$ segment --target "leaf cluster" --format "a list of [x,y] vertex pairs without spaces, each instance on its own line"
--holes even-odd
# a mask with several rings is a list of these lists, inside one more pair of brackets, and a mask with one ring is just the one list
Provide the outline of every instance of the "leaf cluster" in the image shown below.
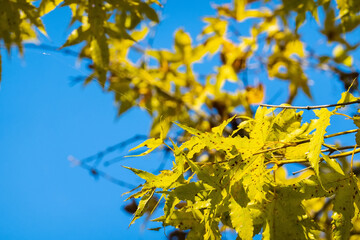
[[[358,150],[356,144],[353,151],[336,155],[329,149],[336,150],[336,146],[332,146],[324,142],[332,135],[326,135],[326,130],[330,123],[330,117],[339,113],[340,106],[331,111],[324,108],[314,111],[316,118],[308,122],[302,123],[302,112],[298,112],[294,109],[284,109],[279,112],[274,108],[258,107],[254,118],[244,121],[228,136],[224,136],[224,130],[229,123],[234,120],[235,116],[212,128],[208,133],[177,123],[176,124],[192,136],[178,147],[173,141],[171,149],[175,157],[172,169],[163,171],[158,176],[136,169],[128,168],[146,181],[139,190],[128,198],[142,198],[131,223],[144,214],[144,210],[154,194],[160,196],[159,202],[164,199],[164,215],[152,221],[161,222],[163,227],[172,226],[187,233],[187,239],[221,239],[222,233],[231,229],[237,232],[239,239],[251,239],[258,234],[262,234],[263,239],[320,239],[326,234],[335,239],[349,239],[352,234],[353,226],[357,226],[359,219],[360,199],[358,178],[350,167],[343,163],[343,156],[354,154]],[[295,163],[311,166],[309,170],[294,178],[288,178],[284,165]],[[349,92],[342,94],[339,104],[355,99]],[[163,139],[146,140],[152,151],[154,144]],[[243,136],[236,134],[242,129],[249,134]],[[205,154],[208,158],[198,157]]]

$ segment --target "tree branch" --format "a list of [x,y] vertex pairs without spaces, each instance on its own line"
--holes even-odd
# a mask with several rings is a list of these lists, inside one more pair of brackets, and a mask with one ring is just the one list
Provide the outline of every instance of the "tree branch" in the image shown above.
[[[292,159],[290,160],[286,160],[269,162],[269,163],[273,163],[281,166],[282,165],[292,163],[302,163],[310,161],[307,159]],[[360,152],[360,148],[357,149],[352,151],[350,151],[338,154],[331,155],[328,157],[335,158],[343,157],[355,154]],[[320,158],[320,161],[323,161],[323,158]]]
[[275,105],[265,104],[261,104],[258,106],[265,107],[279,108],[286,109],[299,109],[310,110],[314,109],[327,108],[339,106],[351,105],[352,104],[360,103],[360,99],[358,100],[345,103],[330,104],[326,105],[308,106],[289,106]]
[[91,166],[86,163],[79,160],[71,156],[67,159],[70,159],[68,160],[74,164],[74,165],[79,166],[84,169],[89,171],[89,173],[95,177],[101,177],[108,181],[125,188],[133,189],[137,186],[134,185],[118,179],[98,169]]
[[[300,144],[306,143],[311,141],[310,137],[309,139],[301,140],[296,142],[288,143],[281,143],[285,145],[277,147],[274,148],[271,148],[267,149],[254,153],[254,155],[256,155],[269,152],[278,150],[289,147],[296,146]],[[358,131],[358,129],[351,129],[353,130],[349,130],[332,134],[326,135],[324,137],[325,139],[328,138],[334,137],[347,134],[353,133]]]

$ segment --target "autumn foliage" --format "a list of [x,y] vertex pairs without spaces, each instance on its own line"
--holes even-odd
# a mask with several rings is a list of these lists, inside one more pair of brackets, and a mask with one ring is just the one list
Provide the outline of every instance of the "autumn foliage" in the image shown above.
[[[251,239],[259,233],[263,239],[358,239],[360,235],[360,201],[358,177],[360,170],[356,155],[360,150],[360,119],[356,112],[344,113],[344,107],[358,105],[358,74],[353,56],[359,46],[359,38],[348,38],[360,29],[360,0],[305,0],[299,1],[235,0],[231,3],[215,5],[216,15],[203,17],[204,27],[195,40],[181,27],[174,33],[172,49],[155,49],[149,43],[154,28],[161,20],[161,11],[166,5],[156,0],[43,0],[35,5],[29,0],[0,0],[0,43],[10,52],[14,44],[23,54],[23,42],[46,32],[41,17],[59,7],[69,7],[72,13],[69,25],[76,26],[60,49],[80,45],[79,58],[88,60],[91,73],[83,78],[84,85],[95,80],[106,91],[114,94],[119,116],[136,107],[144,109],[151,116],[152,122],[148,140],[133,149],[148,148],[137,156],[147,155],[157,148],[172,152],[173,167],[156,175],[142,170],[126,167],[144,180],[143,184],[128,194],[132,202],[128,207],[134,216],[130,224],[145,214],[151,215],[159,206],[163,206],[163,216],[153,219],[162,228],[169,226],[176,228],[173,233],[188,239],[220,239],[225,231],[236,231],[239,239]],[[290,105],[300,93],[312,100],[313,96],[308,72],[315,71],[327,72],[343,85],[334,104],[322,106],[294,107]],[[288,84],[287,103],[282,105],[263,105],[267,87],[260,78],[274,79],[274,84],[283,80]],[[330,133],[326,132],[334,117],[353,124],[356,128]],[[334,144],[334,137],[351,134],[353,143],[349,145]],[[327,45],[305,37],[307,31],[312,31],[315,36],[323,38]],[[290,177],[290,168],[294,165],[302,169]],[[197,66],[210,66],[208,72],[199,72]],[[314,117],[303,119],[311,110]],[[214,57],[218,60],[215,64],[210,62]],[[235,87],[229,90],[228,83]]]

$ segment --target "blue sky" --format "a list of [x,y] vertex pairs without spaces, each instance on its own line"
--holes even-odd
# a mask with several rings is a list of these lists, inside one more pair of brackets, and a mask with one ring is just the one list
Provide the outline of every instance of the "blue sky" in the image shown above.
[[[103,92],[95,82],[85,87],[79,84],[74,86],[70,84],[73,77],[88,74],[85,67],[76,67],[76,58],[51,51],[27,48],[23,59],[19,58],[15,49],[9,57],[2,48],[3,68],[0,98],[0,239],[126,239],[165,239],[163,232],[143,231],[143,219],[128,228],[131,216],[123,211],[124,199],[121,195],[128,189],[116,185],[102,179],[96,180],[88,172],[76,167],[72,167],[68,160],[69,155],[81,159],[138,134],[146,134],[150,126],[149,118],[146,113],[138,109],[133,109],[120,118],[116,120],[116,109],[113,103],[113,96]],[[195,37],[204,25],[200,22],[201,16],[214,14],[208,0],[168,1],[164,13],[164,21],[159,25],[154,47],[170,47],[173,41],[173,31],[181,25]],[[336,102],[340,93],[341,84],[332,82],[317,73],[311,73],[316,80],[314,91],[315,101],[311,102],[301,94],[296,100],[295,104],[307,105],[307,104]],[[70,14],[67,9],[58,9],[43,18],[50,38],[43,42],[58,47],[64,42],[69,31],[64,16]],[[155,171],[161,162],[161,157],[154,156],[141,159],[126,159],[120,164]],[[137,184],[142,182],[118,164],[101,168],[117,178]],[[283,82],[269,82],[271,86],[268,90],[269,97],[281,87],[284,91],[276,103],[286,100],[286,89]],[[147,223],[146,227],[155,227],[159,225]],[[114,156],[127,153],[123,151]]]

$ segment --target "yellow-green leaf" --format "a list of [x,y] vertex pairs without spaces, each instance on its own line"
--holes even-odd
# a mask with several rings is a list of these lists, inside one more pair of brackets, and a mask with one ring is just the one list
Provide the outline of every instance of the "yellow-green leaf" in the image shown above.
[[146,211],[147,210],[146,208],[149,203],[155,192],[155,188],[153,189],[148,191],[141,199],[138,206],[133,218],[130,223],[129,226],[133,224],[134,223],[136,219],[140,218]]
[[[341,96],[340,100],[336,103],[339,104],[340,104],[356,101],[359,99],[355,97],[349,92],[350,89],[346,90],[348,91],[342,93]],[[337,110],[344,107],[346,106],[336,106],[335,110]]]
[[336,240],[350,239],[350,231],[352,227],[352,223],[351,221],[354,215],[354,201],[357,194],[354,192],[358,190],[357,186],[351,177],[347,182],[340,187],[336,195],[335,195],[332,219],[333,237]]
[[139,148],[144,147],[144,146],[148,148],[146,151],[138,155],[131,155],[127,157],[134,157],[143,156],[148,154],[157,148],[163,143],[163,139],[161,138],[156,138],[158,139],[152,138],[150,139],[148,139],[142,143],[135,147],[129,150],[129,151],[133,151]]
[[316,123],[316,129],[311,139],[309,144],[309,148],[307,157],[317,176],[319,176],[319,164],[321,149],[321,147],[324,141],[324,134],[325,136],[327,126],[330,125],[330,117],[333,113],[331,112],[325,108],[320,109],[322,110],[314,110],[314,112],[319,119]]
[[228,124],[237,116],[235,114],[234,116],[224,121],[223,122],[223,123],[216,127],[214,127],[212,128],[212,132],[219,135],[220,136],[222,136],[223,132],[223,131]]
[[247,208],[243,208],[232,198],[229,206],[230,210],[230,217],[232,225],[235,229],[239,236],[241,240],[252,240],[253,234],[254,229],[253,222],[250,212],[251,211]]
[[156,179],[156,175],[153,174],[145,171],[129,167],[124,166],[124,168],[131,170],[133,172],[141,178],[147,181],[154,181],[152,180]]
[[328,155],[322,154],[322,155],[324,159],[329,165],[332,168],[337,172],[343,175],[345,175],[339,163],[334,159],[329,157]]
[[56,8],[63,0],[42,0],[39,7],[39,11],[41,16],[46,14],[50,12]]

